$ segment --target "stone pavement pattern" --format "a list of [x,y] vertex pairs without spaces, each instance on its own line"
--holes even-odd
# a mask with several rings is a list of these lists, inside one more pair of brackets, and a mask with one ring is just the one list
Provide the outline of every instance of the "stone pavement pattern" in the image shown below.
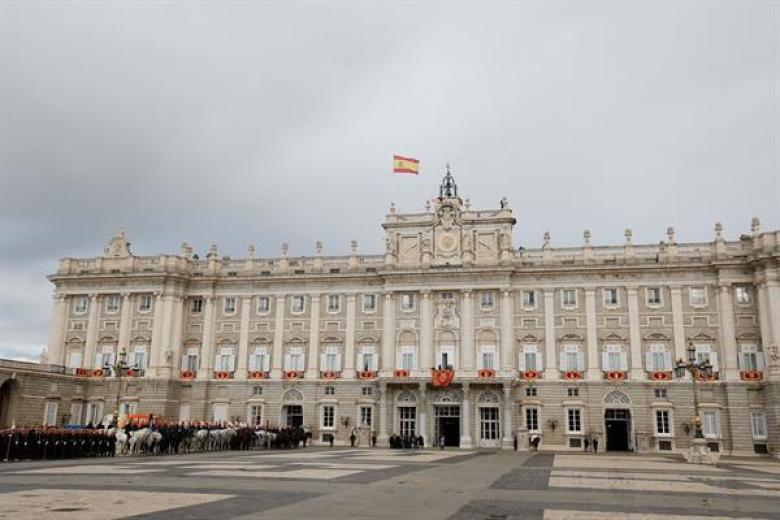
[[121,518],[147,519],[178,518],[261,519],[265,518],[479,520],[611,520],[780,518],[780,462],[754,459],[724,459],[717,467],[689,465],[674,457],[664,457],[474,451],[408,451],[373,449],[309,449],[305,450],[236,452],[159,457],[99,459],[0,464],[0,518],[71,519],[83,520]]

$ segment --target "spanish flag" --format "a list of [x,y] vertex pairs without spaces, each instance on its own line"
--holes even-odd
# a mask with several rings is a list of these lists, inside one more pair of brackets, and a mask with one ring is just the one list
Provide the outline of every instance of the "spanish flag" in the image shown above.
[[411,158],[404,157],[399,155],[394,155],[393,162],[393,173],[398,174],[412,174],[417,175],[419,167],[419,160]]

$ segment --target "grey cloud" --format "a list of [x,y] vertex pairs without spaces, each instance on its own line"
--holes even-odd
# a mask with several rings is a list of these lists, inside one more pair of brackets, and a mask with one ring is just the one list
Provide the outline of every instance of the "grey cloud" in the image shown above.
[[[537,247],[545,230],[551,230],[554,245],[577,245],[586,226],[597,243],[621,243],[625,226],[633,228],[636,242],[660,241],[668,224],[677,227],[679,240],[711,240],[713,222],[722,221],[730,238],[747,231],[751,216],[761,215],[765,228],[780,228],[778,169],[778,5],[767,3],[600,3],[438,4],[72,3],[4,3],[0,9],[0,274],[0,355],[37,354],[46,339],[50,308],[46,278],[59,257],[97,255],[116,227],[124,226],[138,254],[173,253],[184,239],[203,251],[215,241],[223,254],[238,256],[253,242],[261,255],[277,255],[282,241],[290,241],[293,254],[311,254],[315,240],[323,240],[328,254],[342,254],[355,237],[365,253],[382,251],[380,223],[391,200],[402,210],[419,210],[434,192],[445,163],[451,162],[462,194],[476,206],[493,207],[507,194],[518,218],[515,243]],[[420,178],[390,176],[391,153],[406,153],[423,159]]]

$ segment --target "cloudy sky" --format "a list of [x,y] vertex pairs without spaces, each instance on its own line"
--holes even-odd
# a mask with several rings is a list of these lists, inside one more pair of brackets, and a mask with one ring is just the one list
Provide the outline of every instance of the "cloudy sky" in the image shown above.
[[[749,230],[750,217],[760,215],[765,230],[780,228],[780,4],[773,2],[600,3],[526,2],[487,5],[215,2],[0,2],[0,357],[36,357],[47,340],[52,288],[45,277],[63,256],[97,256],[117,227],[125,227],[136,254],[174,252],[187,240],[202,254],[212,241],[223,255],[242,256],[251,242],[261,255],[278,255],[282,241],[289,241],[292,254],[312,254],[315,240],[324,240],[326,254],[345,254],[351,239],[359,240],[361,253],[382,252],[381,222],[391,200],[402,210],[419,211],[436,190],[446,162],[450,162],[461,193],[479,207],[497,207],[500,196],[507,196],[518,220],[514,244],[538,248],[545,230],[551,231],[553,245],[579,246],[584,228],[592,230],[594,244],[622,243],[624,228],[633,228],[636,242],[657,243],[672,224],[680,241],[711,241],[714,221],[722,221],[729,239]],[[391,158],[394,151],[421,159],[420,177],[392,176]]]

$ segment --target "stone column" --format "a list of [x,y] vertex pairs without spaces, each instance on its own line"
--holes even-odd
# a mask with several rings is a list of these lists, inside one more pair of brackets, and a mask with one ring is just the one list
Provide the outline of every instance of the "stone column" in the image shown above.
[[155,292],[152,329],[151,336],[151,343],[150,347],[148,372],[150,375],[159,376],[159,362],[162,357],[161,351],[162,325],[162,315],[163,307],[162,292]]
[[204,297],[205,303],[203,329],[203,333],[201,358],[201,368],[202,366],[206,374],[198,374],[198,379],[209,379],[213,370],[214,350],[213,339],[214,339],[215,307],[214,297],[210,296]]
[[596,317],[595,288],[586,288],[585,293],[586,325],[587,371],[586,378],[590,380],[601,380],[601,372],[599,366],[600,360],[598,345]]
[[64,295],[54,295],[53,313],[48,343],[48,363],[53,365],[64,366],[67,362],[65,358],[65,340],[67,316],[68,301]]
[[423,382],[419,382],[419,397],[418,404],[419,416],[418,435],[422,435],[426,444],[430,444],[427,432],[427,398],[426,394],[427,388],[427,383]]
[[544,289],[544,309],[545,331],[545,379],[558,379],[559,377],[557,366],[558,360],[556,349],[555,324],[555,306],[554,302],[555,294],[555,288]]
[[503,296],[501,306],[501,337],[500,341],[501,365],[502,370],[508,377],[512,375],[514,366],[513,359],[515,348],[513,314],[513,304],[512,291],[508,289],[501,292]]
[[721,339],[721,343],[723,346],[723,368],[725,372],[725,379],[729,381],[737,381],[740,379],[739,374],[738,355],[737,348],[734,316],[731,298],[731,287],[727,284],[719,285],[719,316]]
[[158,368],[157,373],[158,377],[163,377],[167,375],[170,369],[166,359],[167,355],[172,353],[171,347],[172,343],[172,328],[174,316],[174,297],[171,295],[164,295],[162,299],[162,319],[160,329],[160,347],[157,353],[157,364]]
[[[681,287],[675,286],[670,288],[673,326],[674,352],[674,358],[673,363],[680,359],[687,360],[687,356],[684,329]],[[690,380],[690,374],[686,373],[683,379]]]
[[628,301],[630,356],[630,379],[635,381],[646,379],[646,374],[643,368],[642,346],[639,321],[638,298],[638,288],[632,287],[627,289]]
[[346,320],[345,343],[344,361],[342,378],[347,379],[355,378],[355,340],[356,318],[356,295],[352,294],[348,294],[346,298]]
[[245,380],[247,376],[248,354],[249,326],[251,311],[252,297],[243,297],[241,301],[241,317],[237,358],[235,379]]
[[319,329],[320,307],[320,294],[312,294],[310,297],[311,301],[310,318],[310,328],[307,365],[306,378],[311,379],[319,379]]
[[128,293],[121,294],[121,308],[120,313],[119,336],[118,341],[117,360],[120,352],[124,350],[129,356],[129,338],[131,326],[132,296]]
[[388,401],[388,390],[386,382],[380,382],[379,389],[380,394],[379,405],[379,433],[377,439],[377,445],[385,447],[388,445],[389,434],[388,433],[387,409]]
[[474,337],[473,314],[474,316],[472,290],[462,290],[462,316],[461,323],[462,327],[461,332],[461,364],[459,368],[463,370],[466,377],[475,370],[476,353]]
[[83,367],[90,368],[94,368],[97,340],[98,318],[98,311],[101,300],[97,294],[90,294],[89,310],[85,346],[85,354],[83,362]]
[[461,420],[462,428],[460,442],[460,448],[464,449],[468,449],[472,447],[472,442],[470,421],[471,417],[470,394],[470,386],[468,382],[464,382],[462,385],[463,396],[461,410]]
[[285,297],[282,295],[277,295],[275,299],[275,313],[274,332],[273,347],[271,367],[271,373],[270,375],[272,379],[280,379],[282,374],[283,366],[284,319],[285,309]]
[[433,323],[432,300],[430,291],[422,291],[420,330],[420,359],[419,366],[423,374],[429,375],[427,371],[431,368],[435,366],[435,360],[433,338]]
[[380,366],[381,370],[380,375],[383,377],[391,377],[393,372],[394,363],[395,329],[395,300],[391,291],[385,292],[385,298],[383,308],[382,331],[382,345],[381,362]]
[[173,316],[173,329],[171,343],[172,358],[169,371],[171,374],[176,374],[181,362],[183,345],[182,338],[183,330],[184,308],[186,301],[182,296],[176,296],[173,300],[174,309]]
[[780,348],[780,275],[777,271],[771,272],[768,269],[766,275],[767,279],[765,283],[767,299],[767,315],[769,324],[771,328],[771,344]]
[[510,382],[505,382],[503,386],[504,400],[504,409],[503,413],[504,417],[503,424],[503,436],[502,445],[503,449],[513,449],[514,443],[514,437],[513,416],[514,404],[512,396],[512,388]]

